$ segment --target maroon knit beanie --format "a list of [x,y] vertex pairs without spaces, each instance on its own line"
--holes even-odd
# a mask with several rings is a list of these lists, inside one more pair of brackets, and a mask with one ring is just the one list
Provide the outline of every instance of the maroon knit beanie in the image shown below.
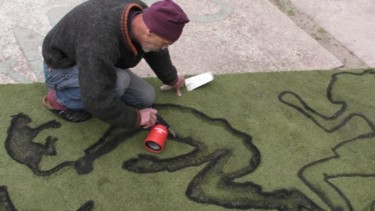
[[143,15],[143,19],[145,23],[151,32],[169,41],[174,42],[179,38],[182,32],[184,25],[190,21],[187,16],[180,6],[179,6],[171,0],[164,0],[156,2],[149,7],[145,9],[142,14]]

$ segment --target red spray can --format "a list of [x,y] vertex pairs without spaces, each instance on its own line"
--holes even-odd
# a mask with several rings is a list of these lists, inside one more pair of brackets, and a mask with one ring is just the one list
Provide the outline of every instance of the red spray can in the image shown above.
[[159,116],[157,116],[157,120],[155,125],[151,128],[149,133],[145,139],[144,141],[144,145],[146,149],[154,153],[160,153],[164,148],[165,143],[168,136],[170,132],[169,125]]

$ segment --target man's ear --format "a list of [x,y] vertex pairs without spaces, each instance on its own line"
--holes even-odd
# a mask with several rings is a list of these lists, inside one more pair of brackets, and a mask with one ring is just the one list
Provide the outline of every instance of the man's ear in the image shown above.
[[142,35],[143,39],[142,37],[143,40],[147,40],[151,38],[153,34],[154,33],[150,32],[147,28],[146,32]]
[[152,36],[153,35],[152,31],[151,33],[149,29],[147,29],[146,34],[146,36]]

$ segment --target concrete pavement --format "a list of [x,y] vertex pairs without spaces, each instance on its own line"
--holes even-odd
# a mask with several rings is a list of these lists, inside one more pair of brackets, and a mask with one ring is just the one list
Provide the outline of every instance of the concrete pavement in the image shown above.
[[[215,74],[244,72],[324,70],[354,68],[375,67],[375,12],[375,2],[371,0],[253,0],[202,0],[198,1],[186,0],[175,0],[186,12],[192,21],[186,27],[180,40],[170,47],[173,62],[181,74],[196,74],[211,71]],[[72,8],[85,0],[67,0],[63,1],[53,0],[0,0],[0,49],[0,84],[42,82],[42,67],[41,46],[44,36],[58,20]],[[146,64],[142,62],[133,70],[142,76],[154,76]],[[155,0],[146,0],[146,4],[151,4]]]

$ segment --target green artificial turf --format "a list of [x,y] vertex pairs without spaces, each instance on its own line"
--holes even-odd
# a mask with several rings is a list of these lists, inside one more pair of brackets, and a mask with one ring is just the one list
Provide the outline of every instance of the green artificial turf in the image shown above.
[[[336,71],[284,72],[216,75],[214,81],[191,92],[184,91],[182,97],[178,97],[172,92],[159,92],[160,82],[153,78],[146,79],[157,89],[157,112],[166,120],[177,134],[177,138],[169,138],[163,151],[158,155],[144,149],[143,141],[149,131],[113,128],[95,118],[83,123],[69,123],[58,118],[42,106],[42,98],[46,91],[44,84],[0,85],[0,102],[1,106],[0,139],[4,143],[0,149],[0,210],[210,210],[223,210],[230,208],[244,210],[254,208],[261,210],[333,210],[341,206],[345,210],[375,210],[375,70],[353,70],[344,72]],[[45,123],[50,127],[38,131],[37,127]],[[51,141],[49,151],[45,140]],[[30,117],[31,123],[24,122]]]

